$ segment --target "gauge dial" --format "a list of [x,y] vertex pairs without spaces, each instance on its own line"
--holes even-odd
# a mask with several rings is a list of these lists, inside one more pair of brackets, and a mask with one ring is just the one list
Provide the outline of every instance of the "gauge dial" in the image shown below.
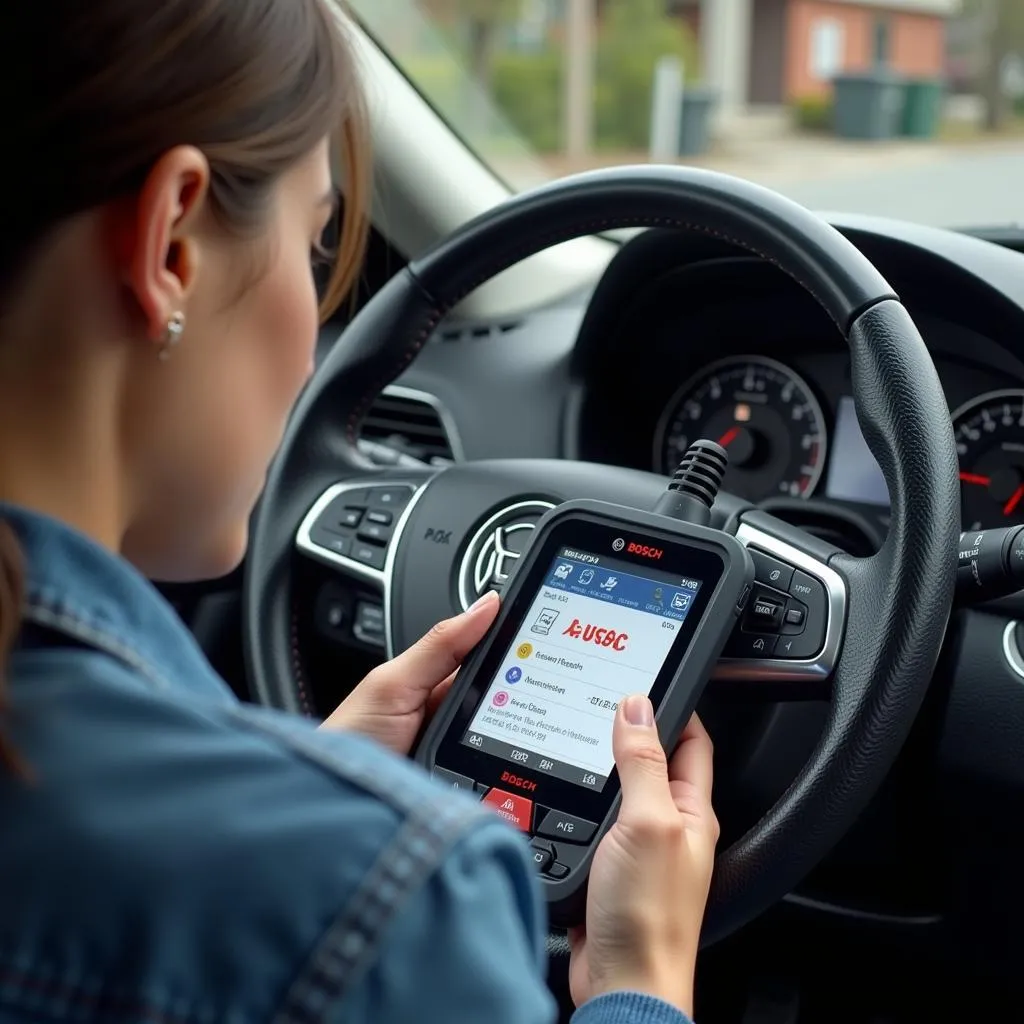
[[984,394],[953,413],[953,425],[960,466],[962,525],[963,530],[978,530],[1024,523],[1024,390],[1007,390]]
[[759,356],[731,358],[711,365],[680,388],[668,405],[657,430],[655,446],[656,471],[672,474],[692,441],[705,438],[719,442],[729,452],[729,464],[722,488],[753,502],[774,496],[809,497],[821,477],[827,450],[826,428],[821,408],[807,384],[783,364]]

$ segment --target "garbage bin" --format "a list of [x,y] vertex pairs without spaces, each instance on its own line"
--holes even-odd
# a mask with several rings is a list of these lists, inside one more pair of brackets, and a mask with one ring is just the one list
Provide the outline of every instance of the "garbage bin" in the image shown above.
[[904,101],[903,80],[889,71],[879,69],[870,72],[840,75],[833,79],[834,99],[834,131],[842,138],[879,140],[893,138],[901,132]]
[[680,115],[679,156],[693,156],[705,153],[710,148],[712,115],[717,101],[717,93],[712,89],[695,85],[685,85]]
[[939,79],[909,79],[904,86],[904,106],[902,122],[902,134],[907,137],[922,138],[933,138],[937,133],[940,126],[944,86]]

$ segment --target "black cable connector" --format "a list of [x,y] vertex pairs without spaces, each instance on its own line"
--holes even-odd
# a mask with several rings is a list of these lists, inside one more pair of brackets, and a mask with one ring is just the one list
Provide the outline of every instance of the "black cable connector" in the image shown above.
[[666,490],[654,508],[655,513],[699,525],[709,525],[711,509],[721,487],[728,464],[728,453],[722,446],[710,440],[702,439],[692,443],[687,450]]

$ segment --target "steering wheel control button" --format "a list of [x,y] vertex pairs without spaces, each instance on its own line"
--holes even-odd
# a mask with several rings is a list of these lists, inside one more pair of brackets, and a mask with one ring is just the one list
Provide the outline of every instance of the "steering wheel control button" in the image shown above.
[[353,628],[353,634],[357,640],[375,647],[383,647],[385,642],[385,625],[383,608],[379,605],[366,601],[360,601],[357,606]]
[[533,807],[532,801],[524,797],[498,789],[491,789],[483,798],[483,803],[491,806],[493,810],[511,824],[525,832],[529,832],[531,828],[532,811]]
[[555,861],[556,857],[555,849],[552,844],[538,839],[533,839],[530,844],[532,858],[537,869],[542,872],[546,872]]
[[760,591],[755,596],[751,604],[747,619],[748,619],[749,628],[755,631],[773,631],[781,627],[786,601],[764,591]]
[[822,585],[803,572],[795,571],[788,590],[791,595],[803,602],[809,603],[811,598],[819,596],[824,601],[824,591]]
[[555,862],[548,867],[545,873],[548,877],[554,880],[560,880],[568,876],[570,872],[570,868],[562,862]]
[[595,823],[554,810],[549,810],[544,816],[536,831],[538,835],[574,843],[588,843],[592,837],[597,827]]
[[394,518],[393,513],[389,511],[375,509],[368,512],[367,517],[367,522],[386,527],[392,525]]
[[374,523],[367,522],[360,530],[357,536],[360,540],[379,545],[386,545],[391,537],[391,528]]
[[728,657],[740,658],[751,660],[761,660],[771,658],[774,654],[779,639],[777,635],[742,632],[734,632],[730,638],[725,652]]
[[329,639],[338,642],[345,642],[350,639],[346,631],[348,624],[351,606],[351,596],[334,582],[328,582],[318,592],[314,608],[314,623],[319,632]]
[[356,561],[378,570],[383,570],[385,562],[385,550],[378,545],[358,541],[353,545],[352,556]]
[[343,529],[350,529],[358,527],[363,518],[364,510],[360,508],[345,507],[343,510],[339,519],[339,526]]
[[476,784],[474,780],[466,776],[438,767],[434,767],[432,771],[432,776],[447,787],[473,794],[475,791]]
[[783,634],[788,635],[795,635],[803,632],[806,625],[807,613],[807,607],[800,603],[791,599],[786,608],[783,624]]
[[375,509],[386,511],[398,510],[408,503],[412,496],[414,490],[408,486],[398,486],[394,487],[379,487],[371,488],[369,492],[369,504]]
[[[828,615],[828,600],[824,585],[816,579],[805,573],[796,571],[790,586],[790,594],[798,600],[791,600],[787,607],[787,621],[776,651],[777,656],[784,659],[809,659],[817,655],[824,647]],[[803,614],[793,616],[801,621],[790,623],[788,617],[790,611]]]
[[779,591],[785,592],[789,591],[794,574],[794,568],[775,558],[750,546],[748,549],[755,566],[755,577],[757,581]]
[[328,551],[341,556],[350,556],[353,542],[351,538],[327,529],[317,524],[311,532],[311,539],[314,543]]

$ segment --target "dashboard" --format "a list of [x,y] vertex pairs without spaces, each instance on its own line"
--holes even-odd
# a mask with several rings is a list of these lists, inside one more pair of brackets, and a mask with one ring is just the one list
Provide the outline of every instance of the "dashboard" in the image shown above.
[[[833,322],[801,288],[775,268],[712,239],[649,229],[624,242],[596,286],[524,315],[491,323],[450,316],[396,383],[402,392],[380,416],[379,437],[392,434],[399,400],[422,399],[406,430],[433,410],[430,431],[445,433],[454,459],[576,459],[666,474],[690,440],[701,435],[721,442],[731,454],[726,488],[855,554],[868,554],[885,540],[889,497],[862,435],[852,400],[849,351]],[[1024,905],[1018,821],[1024,810],[1024,676],[1005,652],[1013,621],[1024,620],[1024,599],[1020,595],[995,605],[956,609],[926,705],[897,767],[860,824],[786,905],[804,921],[903,936],[915,949],[949,940],[951,962],[1015,972],[1024,948],[1018,929]],[[960,460],[963,528],[987,528],[1024,522],[1024,270],[1024,232],[994,244],[978,237],[878,218],[831,216],[830,220],[875,264],[907,306],[930,351],[944,389]],[[819,738],[829,709],[826,702],[747,708],[724,700],[701,711],[716,737],[716,801],[727,830],[762,815],[788,786]],[[323,703],[337,697],[338,667],[327,641]],[[956,807],[956,842],[950,843],[949,806]]]
[[[816,500],[884,526],[890,500],[883,477],[864,439],[853,404],[848,349],[834,324],[807,294],[775,268],[756,260],[724,256],[697,262],[675,261],[622,302],[620,317],[595,342],[580,413],[579,447],[582,457],[671,475],[690,442],[702,436],[719,442],[731,456],[724,488],[771,511],[793,510],[794,502]],[[1024,369],[1016,352],[1019,332],[988,334],[971,314],[972,297],[954,292],[937,295],[938,282],[925,267],[887,266],[879,268],[905,278],[899,291],[931,350],[947,399],[960,461],[963,530],[982,529],[1024,523]]]

